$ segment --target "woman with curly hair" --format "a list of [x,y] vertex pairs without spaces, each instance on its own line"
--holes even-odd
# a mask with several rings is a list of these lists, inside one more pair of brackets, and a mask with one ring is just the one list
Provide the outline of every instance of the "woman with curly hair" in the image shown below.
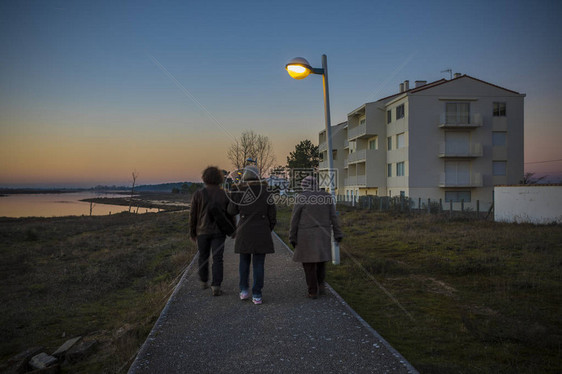
[[[220,186],[223,182],[223,174],[217,167],[209,166],[203,172],[202,177],[205,187],[195,192],[192,198],[190,213],[190,236],[191,240],[197,243],[199,255],[198,262],[198,273],[203,290],[208,288],[209,272],[209,259],[212,255],[212,276],[211,287],[213,296],[218,296],[222,294],[221,288],[221,284],[223,280],[223,262],[224,244],[226,237],[221,231],[213,218],[210,214],[208,208],[212,203],[217,205],[222,208],[225,213],[228,205],[228,198],[225,191]],[[235,224],[233,216],[227,215],[233,225]]]

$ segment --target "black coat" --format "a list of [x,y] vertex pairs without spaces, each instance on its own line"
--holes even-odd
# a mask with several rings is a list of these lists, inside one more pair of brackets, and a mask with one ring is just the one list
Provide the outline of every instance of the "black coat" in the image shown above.
[[[222,234],[215,222],[208,212],[208,201],[204,198],[203,189],[199,189],[194,194],[191,201],[189,229],[191,238],[195,238],[199,235]],[[218,203],[220,207],[226,211],[229,200],[225,191],[218,186],[214,185],[208,185],[204,188],[207,189],[208,199],[212,200]],[[229,216],[228,218],[231,219],[234,225],[234,217]]]
[[232,215],[240,214],[237,227],[235,243],[235,253],[246,254],[261,254],[274,253],[274,248],[271,233],[276,223],[276,207],[270,199],[270,193],[267,189],[267,184],[256,181],[242,184],[238,187],[237,191],[231,192],[231,201],[228,206],[228,213]]

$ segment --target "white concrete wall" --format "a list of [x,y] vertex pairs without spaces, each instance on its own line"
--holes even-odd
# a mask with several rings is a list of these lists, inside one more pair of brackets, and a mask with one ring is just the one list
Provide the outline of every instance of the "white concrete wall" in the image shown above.
[[512,186],[494,187],[494,215],[496,221],[511,222],[527,222],[537,224],[546,224],[554,222],[562,223],[562,186],[551,186],[531,185],[529,186]]

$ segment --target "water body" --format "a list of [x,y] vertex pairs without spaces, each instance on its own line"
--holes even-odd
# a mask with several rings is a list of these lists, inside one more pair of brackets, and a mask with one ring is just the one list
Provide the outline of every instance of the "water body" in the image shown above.
[[[90,215],[90,203],[79,200],[90,198],[103,197],[123,197],[123,195],[113,194],[102,194],[94,192],[74,192],[72,193],[34,194],[17,194],[0,197],[0,217],[49,217]],[[92,215],[108,215],[128,211],[128,206],[113,205],[94,203],[92,207]],[[157,212],[159,209],[143,208],[139,208],[137,213]],[[136,211],[136,207],[131,208]]]

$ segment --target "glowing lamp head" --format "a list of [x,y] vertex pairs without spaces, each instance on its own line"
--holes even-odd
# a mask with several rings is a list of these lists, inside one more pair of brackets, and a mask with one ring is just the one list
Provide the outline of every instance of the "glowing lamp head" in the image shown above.
[[303,79],[307,77],[311,72],[312,68],[306,59],[298,57],[289,61],[286,66],[286,69],[290,76],[295,79]]

